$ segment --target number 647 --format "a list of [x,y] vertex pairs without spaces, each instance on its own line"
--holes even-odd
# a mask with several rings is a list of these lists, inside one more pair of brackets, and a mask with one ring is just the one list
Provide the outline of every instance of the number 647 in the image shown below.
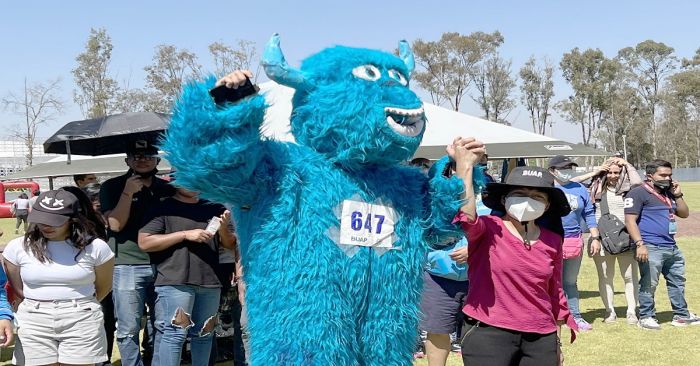
[[[372,233],[373,227],[373,218],[372,214],[367,214],[367,216],[363,221],[363,213],[356,211],[351,214],[351,227],[353,230],[358,231],[365,229],[370,233]],[[382,224],[384,223],[385,217],[384,215],[373,215],[376,222],[376,228],[375,233],[380,235],[382,228]]]

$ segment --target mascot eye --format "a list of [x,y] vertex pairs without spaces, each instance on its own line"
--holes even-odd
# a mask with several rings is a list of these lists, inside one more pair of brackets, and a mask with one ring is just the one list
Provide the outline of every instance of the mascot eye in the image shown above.
[[408,81],[399,71],[392,69],[388,71],[389,76],[393,79],[397,81],[401,84],[405,86],[408,84]]
[[351,71],[353,75],[361,79],[372,81],[376,81],[381,77],[381,73],[378,68],[372,65],[364,65],[356,67]]

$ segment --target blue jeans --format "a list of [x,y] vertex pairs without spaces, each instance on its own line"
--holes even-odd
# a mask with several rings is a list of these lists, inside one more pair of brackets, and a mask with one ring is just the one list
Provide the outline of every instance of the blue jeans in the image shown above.
[[684,275],[685,271],[685,261],[683,255],[676,245],[671,247],[647,244],[648,254],[648,262],[643,263],[639,262],[640,276],[639,302],[640,304],[639,313],[641,319],[656,316],[655,309],[654,293],[659,282],[660,274],[665,277],[670,302],[673,310],[673,314],[685,317],[689,315],[688,308],[684,295],[685,279]]
[[213,332],[218,320],[217,314],[221,289],[187,285],[156,286],[157,299],[156,304],[156,328],[155,351],[153,366],[180,366],[182,348],[187,338],[190,338],[191,353],[193,366],[205,366],[209,364],[210,353],[212,348]]
[[114,270],[112,293],[117,321],[117,327],[116,331],[117,343],[121,357],[122,366],[143,366],[139,345],[139,333],[141,329],[141,320],[144,314],[144,304],[148,305],[150,318],[147,323],[149,338],[150,354],[152,354],[154,333],[153,328],[155,297],[154,287],[155,275],[154,267],[150,265],[115,265]]
[[564,259],[563,264],[562,277],[562,286],[567,299],[568,307],[572,316],[576,319],[582,318],[579,306],[579,292],[577,286],[577,278],[580,270],[582,259],[582,254],[577,257],[568,259]]

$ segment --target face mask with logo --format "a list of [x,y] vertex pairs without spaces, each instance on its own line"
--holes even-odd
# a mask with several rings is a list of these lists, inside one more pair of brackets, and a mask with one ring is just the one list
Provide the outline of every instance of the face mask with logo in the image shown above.
[[509,215],[521,222],[527,222],[532,221],[540,217],[544,214],[546,208],[546,204],[530,197],[511,196],[506,198],[505,203],[505,207]]

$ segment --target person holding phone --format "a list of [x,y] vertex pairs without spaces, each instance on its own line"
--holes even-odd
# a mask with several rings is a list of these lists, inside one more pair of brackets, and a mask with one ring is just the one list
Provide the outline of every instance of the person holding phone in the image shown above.
[[[153,328],[155,301],[155,272],[148,255],[138,247],[138,232],[142,225],[145,213],[162,200],[174,194],[174,189],[164,180],[156,177],[157,166],[160,161],[157,148],[149,141],[137,140],[129,143],[125,161],[129,168],[126,174],[107,180],[102,186],[100,192],[100,208],[107,222],[108,228],[108,242],[115,255],[113,297],[117,322],[116,338],[123,366],[140,366],[149,361],[153,354],[154,333]],[[151,311],[146,330],[147,335],[143,359],[140,352],[139,337],[145,303]]]
[[633,189],[626,195],[624,203],[625,211],[625,225],[636,250],[636,257],[640,269],[639,306],[639,328],[654,330],[661,330],[656,316],[654,295],[661,274],[665,278],[673,311],[672,326],[700,325],[700,318],[689,311],[685,296],[685,259],[675,241],[675,235],[677,231],[676,217],[685,218],[689,217],[689,210],[679,183],[672,180],[672,166],[670,162],[662,160],[654,160],[647,163],[645,168],[647,179],[645,183]]

